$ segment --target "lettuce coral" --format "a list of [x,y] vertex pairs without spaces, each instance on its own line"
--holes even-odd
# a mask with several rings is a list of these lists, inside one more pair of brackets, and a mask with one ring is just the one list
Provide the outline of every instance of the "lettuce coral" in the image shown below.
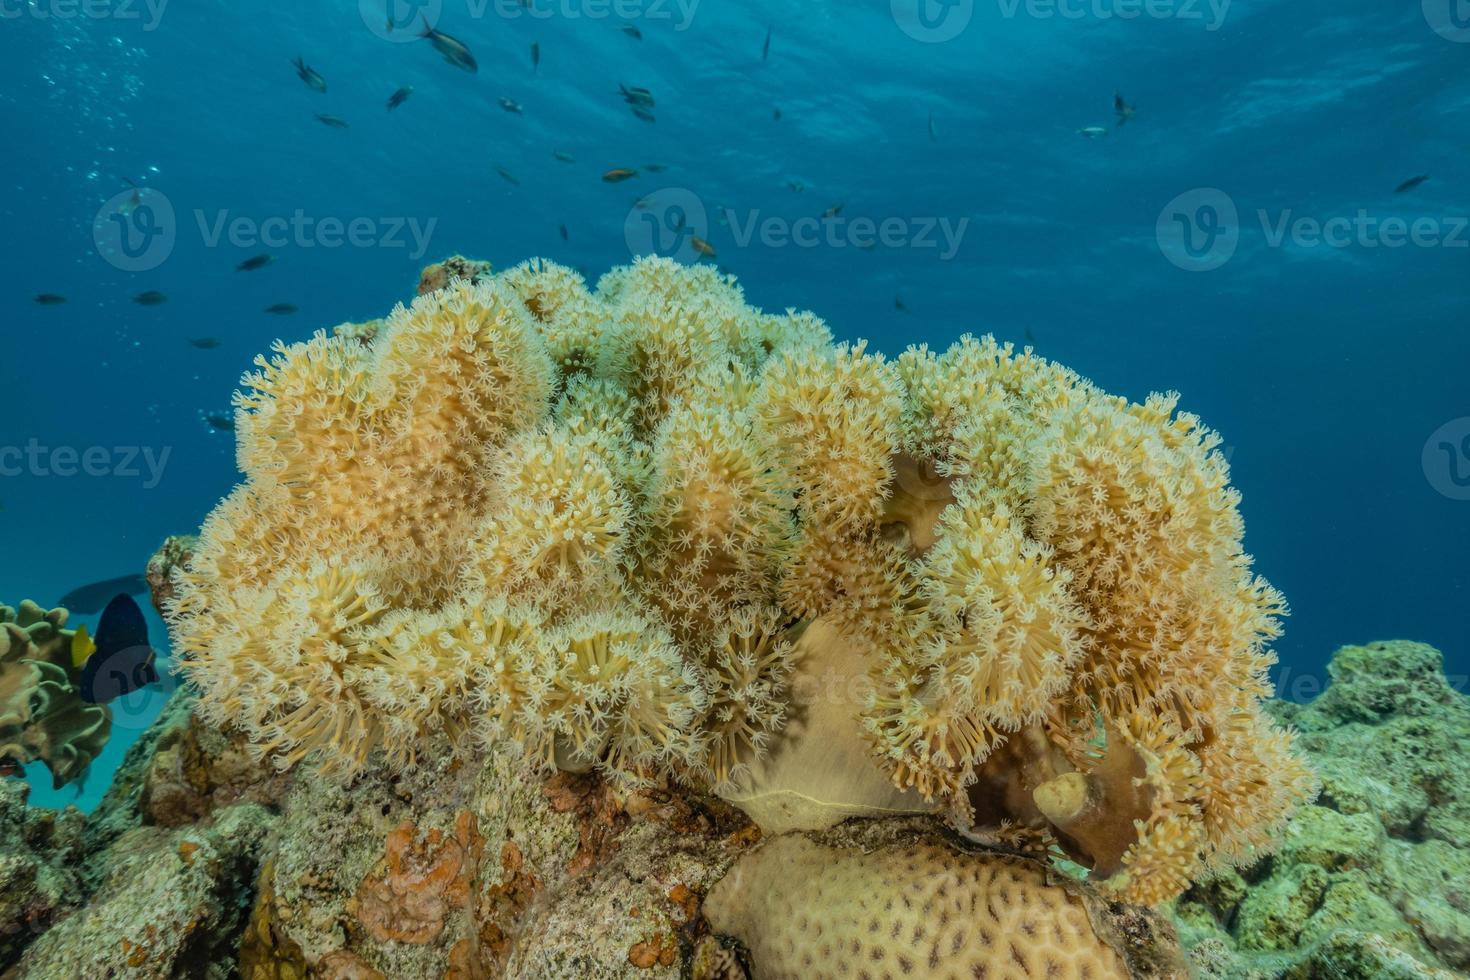
[[[434,733],[522,750],[529,764],[600,769],[624,781],[683,778],[796,827],[846,814],[941,809],[970,834],[1033,838],[1088,866],[1119,897],[1149,903],[1167,900],[1208,868],[1251,859],[1313,787],[1290,739],[1258,713],[1284,601],[1252,572],[1219,438],[1165,395],[1132,405],[1029,351],[967,336],[941,355],[919,346],[891,361],[858,343],[840,343],[809,313],[765,314],[748,306],[734,280],[711,269],[643,258],[588,289],[576,273],[544,261],[448,283],[384,319],[370,338],[316,336],[259,360],[236,403],[242,484],[207,519],[172,606],[176,647],[211,719],[236,725],[282,769],[307,760],[350,774],[379,752],[393,765],[408,766]],[[831,661],[849,680],[804,703],[793,680]],[[808,775],[781,760],[815,758],[832,770]],[[825,737],[841,751],[810,750]]]
[[69,615],[65,609],[46,610],[27,600],[17,609],[0,605],[0,759],[21,763],[42,762],[50,769],[56,789],[81,778],[108,741],[113,720],[106,707],[85,702],[80,693],[80,670],[73,664],[72,649],[74,630],[64,629]]

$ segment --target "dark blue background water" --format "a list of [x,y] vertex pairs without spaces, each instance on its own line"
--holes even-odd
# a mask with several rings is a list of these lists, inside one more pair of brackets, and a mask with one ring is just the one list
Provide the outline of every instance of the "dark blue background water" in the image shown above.
[[[0,446],[103,447],[115,471],[127,446],[168,454],[161,478],[24,473],[0,478],[0,599],[53,601],[79,583],[139,569],[165,534],[190,530],[235,480],[230,435],[209,430],[199,413],[225,410],[237,377],[271,341],[381,314],[411,294],[421,265],[456,251],[506,265],[537,254],[598,273],[631,258],[626,227],[635,198],[698,200],[711,220],[700,229],[758,306],[812,308],[842,337],[868,336],[884,352],[980,331],[1023,342],[1129,397],[1175,388],[1229,445],[1258,568],[1289,596],[1294,612],[1280,650],[1290,693],[1305,694],[1336,645],[1388,637],[1420,638],[1444,649],[1454,672],[1470,667],[1466,627],[1470,502],[1442,494],[1452,457],[1426,469],[1421,455],[1432,432],[1470,414],[1467,286],[1470,196],[1470,47],[1434,31],[1419,4],[1236,2],[1219,16],[1203,6],[1127,20],[1103,0],[1070,6],[1076,17],[979,1],[955,38],[930,44],[962,21],[896,19],[887,2],[701,3],[689,10],[651,0],[639,7],[543,0],[538,18],[445,0],[439,26],[469,43],[482,67],[475,77],[445,64],[427,44],[384,40],[385,20],[346,0],[263,5],[174,0],[157,17],[140,3],[98,7],[107,17],[57,17],[72,7],[7,0],[0,23],[0,137],[3,141]],[[435,223],[425,256],[410,242],[327,248],[314,233],[285,248],[211,246],[199,223],[291,217],[367,219],[381,236],[400,218]],[[149,210],[167,201],[177,216],[171,253],[156,269],[128,274],[98,256],[92,222],[127,179],[142,182]],[[1185,271],[1156,228],[1175,197],[1203,225],[1198,188],[1237,207],[1240,239],[1228,261],[1209,271]],[[1388,247],[1366,234],[1340,247],[1271,242],[1273,222],[1358,216],[1428,220],[1449,245]],[[742,244],[712,216],[728,205],[737,222],[808,219],[841,202],[834,246]],[[968,221],[956,254],[918,242],[860,250],[851,218],[896,219],[912,238],[931,220]],[[126,742],[158,706],[154,697],[130,713],[80,801],[95,800]],[[653,90],[658,123],[636,120],[616,94],[619,81]],[[328,80],[326,95],[303,86],[289,62],[298,52]],[[606,168],[668,166],[617,186],[599,180]],[[1138,107],[1134,121],[1113,129],[1113,90]],[[261,250],[278,256],[270,268],[239,274],[234,265]],[[129,298],[148,289],[168,293],[167,305],[142,308]],[[401,85],[417,91],[393,114],[382,103]],[[64,307],[33,305],[37,292],[66,294]],[[1404,195],[1394,187],[1420,172],[1432,179]],[[261,311],[283,301],[301,310],[283,319]],[[314,114],[340,115],[352,128],[327,129]],[[212,351],[186,343],[204,335],[224,341]]]

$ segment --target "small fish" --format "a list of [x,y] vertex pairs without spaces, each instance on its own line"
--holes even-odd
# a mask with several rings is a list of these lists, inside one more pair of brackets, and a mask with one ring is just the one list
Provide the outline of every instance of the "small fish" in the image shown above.
[[650,173],[664,173],[668,168],[666,165],[654,163],[644,165],[643,170]]
[[786,187],[796,193],[802,193],[806,190],[806,186],[801,180],[791,179],[786,182]]
[[329,128],[342,129],[346,129],[350,128],[350,124],[342,118],[329,114],[317,114],[315,117],[318,121]]
[[690,235],[690,243],[693,248],[701,257],[716,258],[716,251],[711,244],[702,238],[696,235]]
[[298,308],[294,305],[287,303],[278,303],[265,308],[264,312],[273,315],[290,315],[298,312]]
[[81,670],[78,687],[82,700],[92,704],[107,704],[119,697],[158,682],[159,678],[155,665],[155,653],[149,642],[146,619],[136,600],[121,592],[109,602],[100,618],[94,643],[81,628],[73,639],[73,664]]
[[386,103],[386,108],[390,111],[400,107],[411,96],[414,91],[413,86],[404,86],[395,91],[389,98]]
[[223,342],[217,338],[213,337],[199,337],[195,338],[191,338],[187,341],[193,348],[204,350],[210,350],[220,348]]
[[575,163],[575,157],[572,153],[560,150],[553,150],[553,158],[561,162],[568,163]]
[[237,271],[254,271],[265,267],[273,263],[275,256],[265,253],[246,259],[237,265]]
[[773,108],[773,121],[781,121],[782,117],[782,111],[779,107]]
[[1121,127],[1136,116],[1136,108],[1132,105],[1128,103],[1120,93],[1115,92],[1114,103],[1114,107],[1117,118],[1116,126]]
[[32,299],[36,304],[44,306],[55,306],[65,304],[67,301],[66,297],[56,294],[42,293],[37,295]]
[[937,142],[937,130],[933,113],[931,110],[928,115],[927,126],[928,134],[931,142]]
[[317,71],[306,65],[303,58],[298,55],[294,61],[298,76],[307,86],[321,93],[327,92],[327,85],[324,79]]
[[497,166],[494,171],[506,181],[514,185],[519,185],[520,181],[513,173],[503,166]]
[[128,185],[133,188],[133,192],[129,197],[118,209],[117,213],[125,217],[129,216],[135,212],[142,202],[141,197],[141,190],[135,182],[128,178],[123,178]]
[[1094,140],[1109,133],[1105,127],[1097,126],[1091,126],[1076,130],[1076,133],[1089,140]]
[[117,594],[139,595],[148,590],[147,578],[140,574],[129,574],[92,583],[73,589],[60,598],[57,605],[75,614],[90,615],[97,613]]
[[762,49],[762,63],[766,62],[769,56],[773,30],[773,28],[769,28],[765,37]]
[[1024,333],[1025,340],[1028,344],[1035,345],[1036,339],[1030,327],[1026,327]]
[[1395,193],[1405,193],[1418,187],[1430,179],[1429,175],[1425,174],[1415,176],[1399,184],[1395,189]]
[[472,74],[478,74],[478,64],[467,46],[460,40],[450,35],[432,28],[424,17],[424,29],[420,37],[429,40],[436,51],[450,64]]
[[903,302],[900,297],[895,296],[894,301],[894,308],[896,311],[905,313],[909,312],[909,308]]
[[523,110],[521,105],[512,99],[507,97],[500,97],[497,102],[504,111],[515,114],[522,114]]
[[840,203],[830,207],[823,212],[822,219],[830,219],[838,217],[846,204]]
[[156,291],[146,291],[133,297],[133,302],[142,306],[154,306],[161,305],[168,302],[168,296],[162,292]]
[[634,25],[625,23],[619,27],[621,32],[633,39],[641,41],[643,38],[641,31]]
[[655,108],[655,100],[650,90],[646,88],[636,86],[632,87],[620,84],[619,91],[625,101],[632,105],[640,105],[646,108]]
[[533,74],[538,71],[541,58],[541,50],[538,42],[533,42],[530,47],[530,55],[533,68]]
[[200,414],[201,420],[210,428],[217,431],[234,431],[236,427],[234,418],[231,414],[224,412],[209,412]]
[[566,224],[559,224],[559,230],[560,238],[564,243],[569,241],[569,234]]
[[0,778],[21,775],[24,771],[23,767],[15,760],[10,758],[0,758]]
[[605,172],[602,176],[602,180],[609,183],[619,183],[638,176],[638,171],[633,169],[623,168],[616,168]]
[[656,123],[656,118],[654,114],[641,106],[635,105],[630,108],[633,115],[643,121],[651,123]]

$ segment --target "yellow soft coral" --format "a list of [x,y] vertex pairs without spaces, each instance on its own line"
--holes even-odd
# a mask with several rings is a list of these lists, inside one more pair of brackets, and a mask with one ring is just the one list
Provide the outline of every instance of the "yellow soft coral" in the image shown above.
[[728,275],[644,258],[587,288],[575,272],[541,261],[442,285],[365,334],[277,346],[239,395],[239,460],[247,480],[209,516],[173,606],[176,646],[212,717],[236,725],[283,768],[305,761],[350,772],[380,754],[391,766],[410,766],[428,736],[520,749],[530,765],[601,769],[620,779],[678,778],[713,787],[773,827],[825,826],[846,816],[941,810],[971,834],[1059,848],[1128,900],[1162,902],[1206,869],[1256,855],[1313,786],[1289,739],[1259,713],[1283,603],[1243,554],[1238,501],[1215,435],[1164,395],[1129,404],[1030,351],[966,336],[944,353],[915,348],[890,361],[858,343],[838,344],[812,315],[754,311]]

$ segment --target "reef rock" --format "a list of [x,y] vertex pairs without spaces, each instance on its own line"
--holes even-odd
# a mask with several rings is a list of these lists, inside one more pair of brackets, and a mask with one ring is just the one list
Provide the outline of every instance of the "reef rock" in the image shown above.
[[1336,978],[1440,977],[1470,970],[1470,775],[1464,763],[1464,746],[1470,742],[1470,699],[1447,683],[1440,652],[1423,644],[1395,641],[1339,649],[1329,665],[1330,686],[1311,704],[1271,703],[1276,718],[1301,730],[1299,742],[1323,780],[1322,796],[1293,817],[1278,853],[1254,866],[1195,885],[1177,904],[1181,932],[1202,975],[1223,978],[1287,978],[1329,976]]

